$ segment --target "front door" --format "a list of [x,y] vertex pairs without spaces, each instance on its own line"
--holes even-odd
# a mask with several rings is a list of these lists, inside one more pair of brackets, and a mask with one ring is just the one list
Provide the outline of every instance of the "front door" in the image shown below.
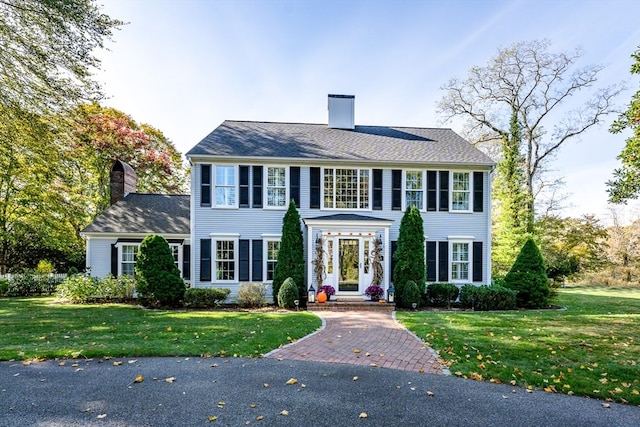
[[359,292],[361,263],[360,265],[360,238],[340,238],[338,247],[338,292]]

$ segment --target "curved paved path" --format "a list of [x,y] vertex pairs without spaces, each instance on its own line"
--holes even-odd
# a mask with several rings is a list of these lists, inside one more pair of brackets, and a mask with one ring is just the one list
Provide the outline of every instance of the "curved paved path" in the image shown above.
[[410,371],[440,374],[449,374],[448,370],[441,365],[439,357],[417,337],[399,324],[391,312],[359,311],[340,312],[334,311],[313,312],[323,320],[323,328],[316,332],[294,343],[271,352],[264,356],[268,358],[335,363],[382,367]]

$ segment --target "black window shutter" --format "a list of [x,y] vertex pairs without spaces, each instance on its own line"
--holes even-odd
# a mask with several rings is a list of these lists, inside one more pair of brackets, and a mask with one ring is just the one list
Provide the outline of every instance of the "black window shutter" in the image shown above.
[[483,246],[482,242],[473,242],[473,282],[481,282],[483,279]]
[[239,165],[239,207],[243,208],[247,208],[250,206],[249,201],[249,166]]
[[298,209],[301,207],[300,202],[300,167],[295,167],[293,166],[289,168],[290,197],[293,201]]
[[119,276],[118,275],[118,266],[119,262],[118,257],[118,249],[116,245],[117,244],[112,244],[111,247],[111,265],[110,263],[111,269],[111,275],[115,277]]
[[449,171],[440,171],[440,201],[439,199],[440,204],[439,211],[449,211]]
[[437,171],[427,171],[427,211],[437,211]]
[[202,164],[200,170],[201,168],[201,206],[211,206],[211,165],[207,164]]
[[239,242],[239,281],[250,281],[250,276],[250,241],[246,239],[240,239]]
[[253,166],[253,208],[259,208],[263,207],[262,198],[263,173],[263,166]]
[[191,249],[191,245],[183,245],[183,264],[182,268],[183,272],[183,278],[186,280],[190,280],[190,269]]
[[394,255],[397,249],[397,241],[391,241],[391,256],[390,267],[390,271],[389,278],[390,276],[390,281],[393,282],[394,272],[396,263],[394,257]]
[[310,167],[310,209],[320,209],[320,167]]
[[483,195],[484,181],[483,183],[484,173],[482,172],[474,172],[473,175],[474,188],[473,197],[474,197],[473,202],[473,212],[483,212]]
[[449,278],[448,273],[448,267],[449,263],[448,256],[448,242],[444,241],[445,242],[439,242],[439,282],[448,282]]
[[373,169],[373,210],[383,210],[383,173],[382,169]]
[[200,281],[211,281],[211,264],[212,266],[211,257],[211,239],[200,239]]
[[252,280],[258,282],[263,282],[263,256],[263,240],[252,240]]
[[392,170],[392,210],[402,210],[401,202],[402,203],[402,170]]
[[426,253],[426,257],[427,273],[426,278],[427,282],[433,282],[437,281],[437,242],[430,241],[425,245],[427,246]]

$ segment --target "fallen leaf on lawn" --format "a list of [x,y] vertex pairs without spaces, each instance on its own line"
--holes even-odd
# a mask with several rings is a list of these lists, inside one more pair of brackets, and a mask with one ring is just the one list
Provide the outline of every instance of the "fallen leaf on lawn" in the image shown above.
[[477,360],[482,360],[483,358],[483,356],[479,354],[476,356]]
[[432,397],[434,396],[434,393],[430,391],[427,391],[427,396]]
[[99,419],[103,419],[107,417],[107,414],[100,414],[95,418]]
[[354,376],[353,379],[353,381],[357,381],[358,380],[358,376]]
[[354,349],[354,351],[352,352],[356,353],[360,353],[360,350],[358,349]]
[[171,332],[172,330],[172,328],[170,327],[168,327],[166,328],[167,332]]
[[361,414],[360,412],[359,418],[367,418],[368,414],[367,416],[367,413],[363,412]]
[[113,361],[113,366],[121,366],[123,363],[120,361],[115,361],[114,363]]
[[287,416],[289,415],[289,412],[286,410],[284,410],[280,412],[280,415]]
[[172,383],[177,379],[174,377],[169,377],[164,380],[164,381],[168,383]]
[[521,337],[519,336],[513,336],[512,339],[517,341],[521,339]]
[[144,381],[144,377],[140,374],[138,374],[135,378],[133,382],[136,383],[140,383]]
[[294,378],[290,378],[286,383],[286,385],[293,385],[298,383],[298,380]]

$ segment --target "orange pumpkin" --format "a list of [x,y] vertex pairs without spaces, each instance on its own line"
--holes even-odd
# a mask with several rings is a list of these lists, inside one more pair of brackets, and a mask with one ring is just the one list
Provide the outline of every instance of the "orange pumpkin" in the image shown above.
[[324,303],[327,301],[327,297],[326,293],[321,291],[321,292],[318,293],[317,298],[318,303]]

